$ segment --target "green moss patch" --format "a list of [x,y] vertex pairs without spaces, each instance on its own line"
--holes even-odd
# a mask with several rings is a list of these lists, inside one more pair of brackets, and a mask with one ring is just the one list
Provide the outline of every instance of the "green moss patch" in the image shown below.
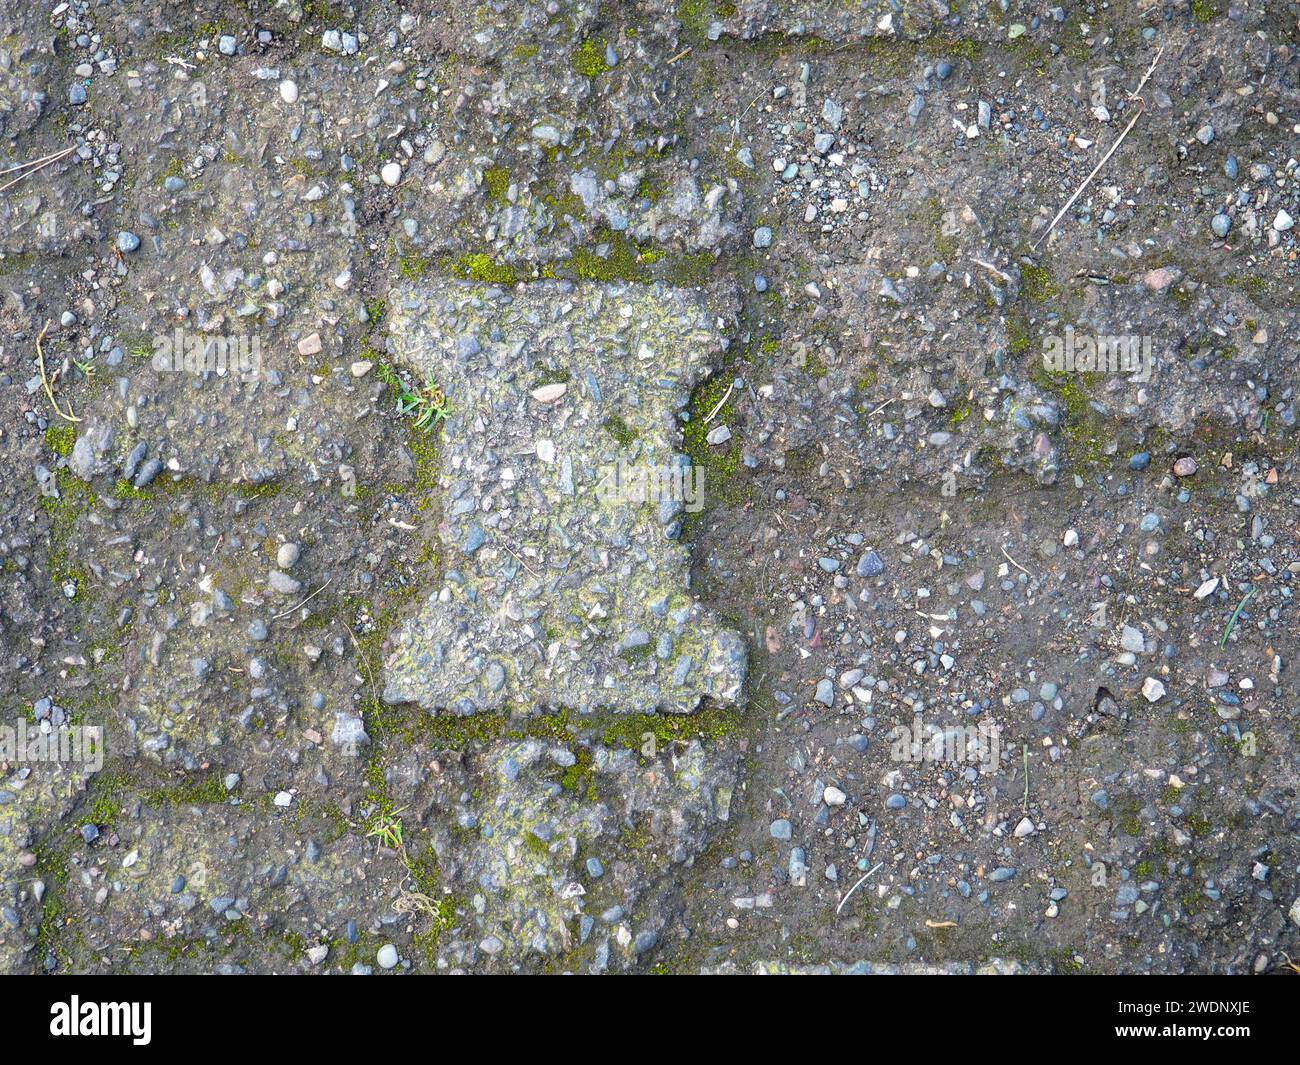
[[676,741],[687,742],[696,738],[709,741],[717,741],[737,731],[741,724],[741,713],[734,708],[705,704],[695,713],[690,715],[628,714],[616,716],[603,730],[602,741],[606,746],[642,750],[652,741],[657,751]]
[[[746,500],[747,492],[738,476],[741,464],[741,443],[736,428],[735,392],[718,408],[726,393],[730,374],[720,373],[700,384],[694,391],[689,407],[690,419],[683,427],[683,449],[694,465],[704,469],[704,494],[708,501],[738,506]],[[711,427],[725,424],[732,428],[733,436],[725,445],[710,445],[706,439]],[[698,519],[699,513],[687,515],[687,523]],[[716,408],[717,412],[707,426],[705,420]]]
[[76,431],[71,425],[50,425],[46,430],[44,436],[45,443],[52,451],[61,456],[67,457],[71,454],[76,440]]
[[518,275],[514,268],[508,264],[498,263],[485,253],[463,255],[450,264],[453,272],[469,280],[504,286],[514,285],[518,280]]
[[588,38],[575,49],[570,58],[570,65],[575,72],[586,77],[593,78],[608,72],[612,67],[605,61],[605,43],[594,38]]
[[1039,265],[1022,265],[1020,268],[1022,285],[1021,292],[1027,298],[1037,303],[1045,303],[1059,296],[1060,291],[1050,271]]
[[495,167],[484,171],[483,182],[490,200],[499,204],[507,203],[510,183],[510,175],[508,170],[502,167]]
[[623,419],[617,416],[611,416],[603,422],[602,427],[624,448],[630,447],[639,435]]

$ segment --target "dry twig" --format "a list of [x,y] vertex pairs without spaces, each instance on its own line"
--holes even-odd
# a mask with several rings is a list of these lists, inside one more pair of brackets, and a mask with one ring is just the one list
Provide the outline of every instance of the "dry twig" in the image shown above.
[[1033,574],[1027,569],[1020,564],[1006,551],[1005,547],[1000,547],[1001,550],[1005,558],[1014,566],[1028,576],[1032,578]]
[[842,898],[836,910],[836,915],[838,916],[846,902],[863,883],[876,871],[883,865],[883,862],[879,862],[874,866],[857,881]]
[[72,422],[79,422],[83,420],[76,416],[70,405],[66,413],[59,407],[55,399],[49,379],[46,373],[41,342],[52,323],[48,319],[36,339],[36,346],[40,376],[47,396],[55,412],[65,420]]
[[726,392],[704,421],[706,425],[719,413],[730,397],[734,389],[735,383],[734,378],[729,385]]
[[1049,236],[1061,219],[1109,160],[1132,129],[1145,110],[1145,103],[1138,96],[1160,60],[1163,50],[1163,46],[1157,53],[1151,65],[1140,80],[1136,90],[1130,94],[1130,98],[1138,99],[1138,109],[1120,135],[1101,160],[1056,215],[1046,229],[1031,246],[1034,251]]
[[279,614],[273,616],[272,620],[277,620],[293,613],[299,609],[326,589],[332,583],[333,577],[331,577],[319,588],[295,606]]
[[29,176],[62,159],[75,150],[74,146],[57,153],[28,163],[18,165],[2,173],[8,173],[30,167],[18,176],[0,187],[0,193],[20,182]]

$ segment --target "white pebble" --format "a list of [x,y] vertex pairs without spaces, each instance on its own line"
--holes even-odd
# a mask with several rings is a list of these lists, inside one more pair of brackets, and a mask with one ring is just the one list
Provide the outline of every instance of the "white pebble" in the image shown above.
[[568,385],[562,382],[558,382],[541,386],[531,391],[532,398],[538,403],[547,404],[553,403],[566,394]]

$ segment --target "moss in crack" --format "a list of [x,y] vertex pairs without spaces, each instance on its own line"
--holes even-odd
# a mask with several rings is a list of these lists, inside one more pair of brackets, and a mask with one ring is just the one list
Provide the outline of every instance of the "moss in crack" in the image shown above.
[[399,274],[409,280],[419,280],[428,274],[432,266],[432,260],[427,256],[417,253],[409,252],[399,256],[398,263]]
[[1196,917],[1205,907],[1204,896],[1200,888],[1190,888],[1179,899],[1180,905],[1187,917]]
[[434,506],[439,474],[437,441],[435,433],[423,433],[410,426],[408,430],[406,445],[413,458],[415,475],[413,489],[415,496],[415,509],[423,514]]
[[946,263],[955,259],[959,250],[955,237],[949,235],[944,232],[942,203],[938,196],[930,196],[920,213],[919,219],[930,232],[935,253],[939,260]]
[[1005,45],[1007,51],[1018,58],[1023,67],[1031,69],[1038,74],[1046,73],[1050,60],[1050,53],[1045,46],[1026,34],[1008,41]]
[[959,58],[974,61],[980,58],[984,47],[982,42],[966,37],[935,38],[925,44],[926,51],[936,55],[951,59]]
[[505,263],[498,263],[485,253],[475,253],[460,256],[449,264],[451,271],[461,277],[469,280],[503,286],[515,285],[519,279],[514,267]]
[[1107,456],[1105,450],[1107,435],[1105,420],[1090,402],[1088,391],[1100,378],[1101,374],[1053,374],[1039,367],[1030,376],[1039,386],[1058,395],[1063,405],[1062,431],[1066,439],[1066,453],[1072,465],[1079,470],[1093,469],[1105,464]]
[[663,277],[676,287],[684,288],[701,287],[708,283],[712,275],[714,260],[713,254],[707,250],[698,253],[676,256],[665,265]]
[[585,218],[585,206],[581,198],[571,191],[558,186],[552,181],[548,181],[538,190],[537,197],[547,208],[554,221],[559,222],[567,216],[579,221]]
[[555,743],[566,744],[570,743],[578,729],[578,721],[570,709],[562,707],[557,709],[528,718],[524,723],[521,729],[511,730],[511,735],[515,738],[529,737],[548,740]]
[[1259,275],[1246,275],[1230,274],[1225,279],[1226,284],[1232,287],[1242,289],[1256,304],[1263,304],[1270,295],[1270,284],[1268,279]]
[[795,448],[787,449],[784,455],[785,469],[794,474],[805,476],[816,470],[823,457],[821,450],[814,441]]
[[651,280],[642,251],[624,234],[602,226],[596,230],[595,241],[607,249],[603,257],[587,247],[576,247],[568,263],[581,279],[602,282],[624,281],[645,283]]
[[1029,353],[1033,345],[1028,318],[1022,311],[1014,309],[1008,314],[1007,321],[1008,348],[1011,356],[1020,356]]
[[145,489],[137,488],[130,482],[124,479],[119,479],[114,488],[114,498],[125,501],[130,500],[147,502],[153,499],[152,493]]
[[463,750],[473,744],[486,744],[499,738],[507,732],[509,717],[506,713],[482,713],[466,716],[446,714],[433,714],[413,704],[390,705],[372,697],[363,701],[361,709],[369,732],[378,743],[398,742],[403,745],[426,744],[435,749]]
[[65,897],[68,879],[68,860],[69,836],[59,841],[44,841],[31,848],[36,858],[35,871],[46,886],[46,893],[42,901],[40,923],[34,947],[34,956],[42,960],[51,955],[66,963],[69,957],[63,941],[72,921],[66,912]]
[[34,253],[23,252],[3,255],[0,259],[0,277],[28,268],[35,260]]
[[76,600],[88,585],[88,573],[78,561],[72,541],[76,528],[92,509],[96,496],[89,485],[78,478],[68,469],[63,468],[54,472],[59,495],[42,497],[41,504],[49,518],[48,543],[48,571],[54,585],[72,587],[71,599]]
[[75,826],[94,825],[102,829],[110,829],[116,824],[116,820],[124,805],[132,783],[126,773],[120,770],[102,770],[88,783],[85,801],[75,821]]
[[[212,502],[218,502],[227,495],[233,495],[247,501],[276,498],[282,490],[282,485],[279,481],[268,480],[259,482],[242,481],[231,484],[214,483],[198,486],[199,490]],[[174,482],[178,485],[186,482]]]
[[653,842],[653,836],[648,827],[641,827],[624,823],[619,829],[619,843],[627,850],[634,853],[648,851]]
[[[668,185],[662,178],[646,176],[640,181],[636,194],[652,205],[658,203],[668,191]],[[737,161],[734,165],[744,171],[743,176],[752,176]]]
[[702,43],[706,40],[709,27],[714,20],[728,18],[736,14],[736,5],[728,0],[679,0],[676,6],[676,16],[680,21],[686,36]]
[[622,648],[618,653],[619,657],[630,664],[633,663],[643,662],[649,659],[653,649],[649,642],[646,643]]
[[456,900],[451,895],[444,895],[440,898],[432,899],[432,912],[426,912],[427,927],[413,936],[413,942],[422,955],[426,964],[431,970],[437,967],[438,960],[437,947],[443,933],[455,926],[457,910]]
[[1139,813],[1139,804],[1137,799],[1129,797],[1117,804],[1116,819],[1116,826],[1124,833],[1135,838],[1141,835],[1142,825]]
[[323,837],[326,842],[334,842],[351,832],[351,823],[336,804],[327,800],[320,800],[305,796],[299,798],[293,810],[294,824],[300,828],[309,829]]
[[803,369],[814,379],[821,379],[826,377],[828,371],[824,361],[821,358],[816,351],[809,350],[805,356]]
[[403,858],[411,883],[422,898],[420,910],[427,922],[425,928],[415,934],[414,941],[431,970],[437,963],[437,947],[442,935],[456,924],[458,900],[445,890],[437,856],[431,843],[425,841],[422,846],[406,853]]
[[1076,64],[1088,64],[1092,59],[1087,36],[1083,32],[1086,17],[1081,8],[1075,8],[1068,16],[1060,31],[1058,38],[1062,52]]
[[733,707],[705,703],[696,713],[688,715],[642,714],[623,714],[616,717],[603,729],[602,740],[606,746],[627,748],[640,751],[644,754],[661,751],[675,741],[686,742],[696,738],[716,742],[735,732],[741,725],[741,713]]
[[[730,506],[742,505],[749,498],[749,486],[739,474],[741,463],[741,442],[735,430],[736,418],[734,391],[728,396],[729,375],[725,372],[717,374],[698,385],[694,391],[689,406],[690,417],[683,427],[683,449],[694,465],[704,470],[704,490],[711,501]],[[733,436],[721,445],[710,445],[707,438],[711,425],[726,425],[733,428]],[[687,515],[687,524],[698,520],[703,511]],[[705,420],[711,413],[714,418],[706,425]]]
[[571,372],[565,367],[542,366],[539,371],[538,376],[534,378],[531,388],[536,389],[551,384],[569,383],[571,379]]
[[144,805],[154,808],[179,805],[212,805],[226,802],[230,796],[219,773],[214,770],[198,778],[143,790],[139,796]]

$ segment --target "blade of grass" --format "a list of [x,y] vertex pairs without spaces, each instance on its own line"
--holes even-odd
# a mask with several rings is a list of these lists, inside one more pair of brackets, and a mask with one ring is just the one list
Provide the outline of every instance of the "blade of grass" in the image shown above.
[[1247,603],[1254,594],[1256,589],[1253,585],[1237,606],[1230,618],[1225,628],[1221,643],[1221,649],[1225,649],[1229,638],[1242,611]]

